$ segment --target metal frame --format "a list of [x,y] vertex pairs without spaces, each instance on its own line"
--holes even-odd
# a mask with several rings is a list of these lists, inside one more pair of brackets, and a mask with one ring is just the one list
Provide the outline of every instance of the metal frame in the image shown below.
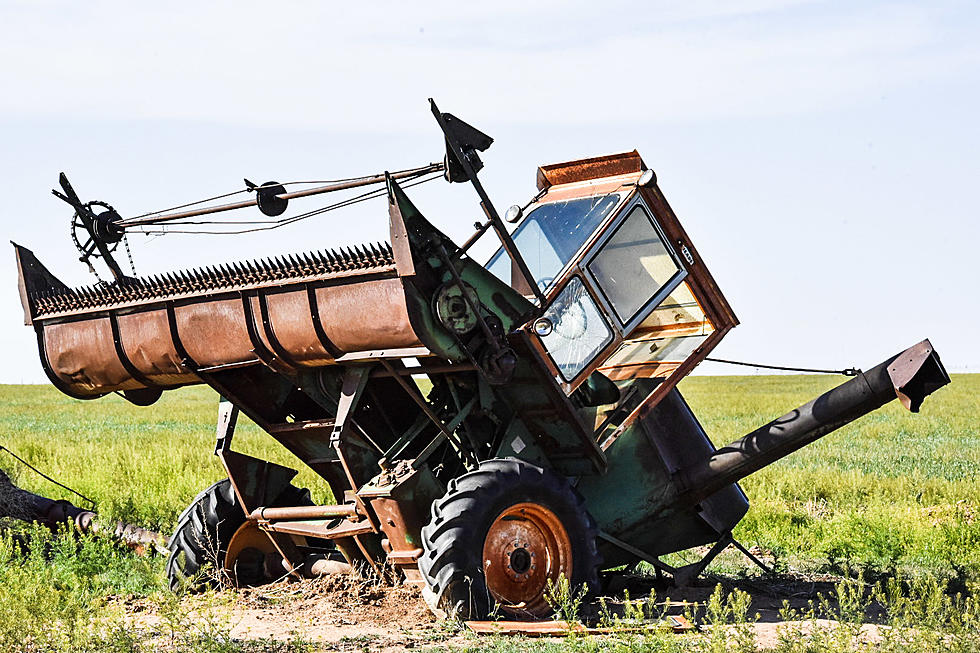
[[[680,284],[688,275],[687,268],[677,254],[652,211],[637,193],[628,204],[624,205],[593,246],[582,258],[579,267],[594,285],[594,289],[600,301],[619,327],[624,338],[649,316]],[[678,270],[672,277],[625,322],[621,319],[603,290],[599,279],[589,267],[630,216],[635,207],[640,207],[677,266]]]
[[[579,384],[601,365],[595,363],[607,358],[627,339],[627,335],[647,318],[689,275],[687,267],[681,259],[665,231],[661,226],[656,214],[639,193],[628,193],[626,198],[594,232],[580,252],[585,252],[570,260],[558,278],[562,278],[560,286],[548,286],[554,290],[548,293],[549,305],[560,295],[573,277],[579,276],[590,295],[598,306],[612,332],[613,336],[583,369],[571,379],[567,378],[556,365],[542,338],[535,334],[535,338],[555,372],[566,384],[566,392],[570,394]],[[668,253],[679,269],[664,286],[663,286],[624,324],[605,295],[595,274],[588,267],[628,218],[635,207],[640,207],[662,241]]]
[[[615,194],[620,194],[619,199],[604,219],[579,247],[574,254],[556,273],[552,281],[542,292],[548,301],[552,300],[560,291],[555,290],[569,275],[570,271],[581,257],[583,251],[588,251],[596,233],[602,233],[607,227],[610,221],[614,220],[626,202],[630,201],[635,195],[633,187],[629,192],[615,191],[594,195],[590,197],[604,197]],[[585,195],[578,197],[545,201],[547,193],[537,200],[533,201],[510,235],[516,236],[518,231],[525,225],[535,211],[544,206],[579,199],[585,199],[591,196]],[[484,266],[488,270],[498,257],[506,257],[506,251],[501,247],[496,250]],[[512,283],[512,280],[503,280],[507,283]]]

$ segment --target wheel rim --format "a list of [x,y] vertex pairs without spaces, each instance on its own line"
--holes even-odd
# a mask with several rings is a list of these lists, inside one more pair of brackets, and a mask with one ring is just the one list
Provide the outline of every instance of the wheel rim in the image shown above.
[[247,520],[237,530],[229,543],[223,566],[228,578],[232,584],[239,587],[260,585],[271,580],[268,572],[274,560],[281,561],[281,557],[268,534],[259,529],[256,523]]
[[552,511],[536,503],[518,503],[504,510],[491,524],[484,543],[482,560],[488,591],[502,609],[508,612],[542,616],[552,611],[545,597],[549,581],[556,583],[561,575],[572,580],[572,558],[571,541],[562,523]]

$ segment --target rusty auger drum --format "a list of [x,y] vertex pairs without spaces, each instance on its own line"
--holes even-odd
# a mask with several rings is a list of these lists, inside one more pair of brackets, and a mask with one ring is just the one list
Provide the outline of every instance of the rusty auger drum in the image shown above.
[[[216,451],[228,478],[203,491],[181,516],[170,546],[169,573],[174,583],[195,577],[209,563],[223,568],[239,584],[259,584],[286,574],[321,574],[357,565],[421,585],[432,610],[465,618],[482,618],[494,610],[521,619],[549,614],[544,589],[563,574],[573,584],[598,589],[598,572],[643,560],[682,581],[698,574],[732,539],[731,532],[749,507],[738,480],[895,398],[916,412],[924,397],[950,380],[927,339],[721,449],[715,449],[675,386],[714,349],[738,320],[639,154],[632,152],[539,167],[534,198],[500,216],[477,177],[491,137],[431,105],[448,147],[443,163],[295,191],[275,182],[247,187],[247,201],[126,219],[102,202],[82,203],[64,176],[57,195],[72,206],[82,259],[108,268],[113,280],[72,290],[52,275],[28,249],[15,245],[26,324],[35,328],[41,360],[51,382],[69,396],[90,400],[116,391],[137,405],[149,404],[170,388],[204,382],[220,395]],[[251,206],[278,217],[294,199],[373,185],[389,211],[390,243],[305,253],[141,278],[125,275],[113,256],[129,230]],[[418,212],[404,189],[427,176],[473,184],[486,218],[466,244],[457,245]],[[290,484],[297,471],[234,451],[232,436],[241,411],[330,484],[337,505],[315,505],[307,492]],[[703,560],[679,569],[660,562],[664,554],[714,543]],[[472,243],[492,231],[502,245],[484,266],[466,255]]]

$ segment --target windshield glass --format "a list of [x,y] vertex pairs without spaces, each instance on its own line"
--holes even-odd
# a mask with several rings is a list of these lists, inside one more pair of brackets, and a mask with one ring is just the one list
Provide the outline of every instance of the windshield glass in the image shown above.
[[[618,193],[543,204],[532,210],[513,234],[513,238],[538,286],[545,290],[563,268],[616,205],[620,197]],[[512,262],[501,248],[492,258],[486,268],[505,283],[511,284]]]

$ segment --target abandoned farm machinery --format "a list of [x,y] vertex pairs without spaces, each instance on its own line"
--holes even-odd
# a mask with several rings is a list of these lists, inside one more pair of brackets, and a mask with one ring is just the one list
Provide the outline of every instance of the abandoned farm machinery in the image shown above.
[[[446,145],[444,162],[294,191],[276,182],[246,185],[247,200],[125,218],[103,202],[83,202],[63,174],[57,196],[73,207],[72,232],[84,263],[107,270],[113,279],[75,290],[60,281],[28,249],[14,244],[26,324],[34,327],[42,364],[52,384],[72,398],[93,399],[116,392],[138,406],[153,404],[167,389],[206,383],[220,396],[215,452],[228,477],[203,491],[180,516],[166,567],[173,583],[196,582],[210,560],[238,584],[260,584],[287,574],[310,575],[360,567],[419,586],[436,613],[482,619],[494,611],[520,619],[549,615],[546,587],[561,576],[596,591],[600,572],[645,561],[682,583],[699,574],[727,544],[749,504],[737,481],[894,399],[915,413],[926,396],[950,380],[927,339],[726,446],[716,449],[676,387],[739,322],[638,152],[540,166],[536,195],[500,216],[477,177],[491,137],[431,104]],[[125,274],[115,257],[129,232],[251,206],[284,225],[289,204],[299,198],[369,187],[359,198],[386,200],[391,242],[210,267],[143,278]],[[418,211],[406,191],[413,184],[436,178],[473,184],[485,215],[470,240],[458,245]],[[234,426],[243,413],[330,485],[336,505],[316,505],[307,491],[292,485],[296,470],[235,451]],[[660,560],[665,554],[711,544],[701,561],[677,569]],[[492,234],[501,248],[483,266],[467,254],[475,241]],[[346,206],[345,200],[297,217]]]

